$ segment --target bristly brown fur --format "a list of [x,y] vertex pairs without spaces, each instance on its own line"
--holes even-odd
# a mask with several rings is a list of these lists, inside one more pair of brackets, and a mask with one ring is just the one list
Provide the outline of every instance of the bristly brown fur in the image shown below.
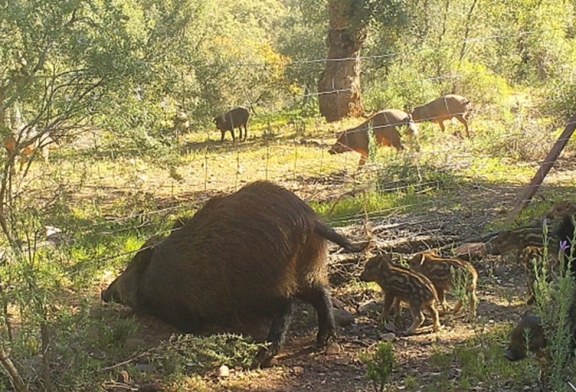
[[[434,285],[441,303],[445,312],[448,308],[444,293],[454,288],[454,273],[464,273],[468,280],[468,284],[466,290],[469,296],[470,308],[470,317],[475,317],[477,308],[477,298],[476,291],[478,275],[476,270],[471,263],[463,260],[452,258],[445,258],[430,252],[424,252],[414,256],[409,262],[410,267],[428,277]],[[462,308],[462,300],[459,300],[454,309],[455,314]]]
[[150,248],[142,249],[124,272],[101,294],[104,300],[120,300],[136,310],[150,314],[187,332],[199,330],[206,324],[233,325],[239,321],[260,317],[273,319],[268,339],[273,345],[257,359],[265,364],[278,352],[288,327],[292,303],[297,297],[312,304],[318,312],[319,328],[317,343],[323,346],[335,335],[335,328],[327,280],[327,258],[326,239],[334,241],[352,251],[359,251],[361,247],[354,245],[325,224],[307,204],[290,191],[269,182],[261,181],[247,185],[236,193],[211,199],[192,217],[178,222],[169,236]]

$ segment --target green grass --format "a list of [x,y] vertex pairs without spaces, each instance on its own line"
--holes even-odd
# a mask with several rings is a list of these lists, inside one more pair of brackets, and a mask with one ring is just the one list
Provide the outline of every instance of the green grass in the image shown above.
[[442,344],[434,344],[431,356],[427,360],[425,381],[421,380],[415,368],[415,374],[399,375],[397,381],[390,390],[395,391],[401,389],[394,389],[394,385],[402,385],[404,391],[471,391],[479,385],[483,385],[494,391],[499,390],[521,390],[525,387],[535,385],[537,378],[537,372],[535,364],[530,360],[514,363],[507,361],[503,356],[503,348],[504,342],[507,338],[507,328],[496,328],[488,332],[480,332],[473,338],[453,347]]

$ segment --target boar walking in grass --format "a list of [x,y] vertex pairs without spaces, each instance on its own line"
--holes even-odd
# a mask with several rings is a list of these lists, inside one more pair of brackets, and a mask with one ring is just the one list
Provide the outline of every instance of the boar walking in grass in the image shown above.
[[381,287],[384,294],[384,307],[381,319],[386,320],[391,307],[394,303],[394,311],[397,318],[400,314],[400,301],[409,304],[411,313],[413,318],[413,322],[406,332],[413,335],[423,323],[425,319],[422,311],[427,310],[433,318],[433,329],[436,333],[441,327],[438,312],[435,307],[435,302],[438,302],[438,297],[435,289],[432,283],[428,278],[421,274],[402,267],[396,266],[391,262],[389,255],[385,254],[381,254],[368,260],[360,277],[361,281],[371,282],[375,282]]
[[453,94],[449,94],[438,98],[424,105],[414,108],[411,114],[413,121],[417,123],[425,121],[429,121],[437,123],[443,132],[445,131],[444,121],[455,118],[464,125],[466,136],[470,138],[469,129],[469,121],[472,110],[471,102],[466,98],[462,96]]
[[297,298],[309,303],[316,309],[318,320],[317,344],[324,347],[335,335],[335,327],[327,278],[327,239],[351,251],[360,251],[364,245],[353,244],[324,223],[306,203],[286,189],[266,181],[260,181],[247,185],[236,193],[211,199],[192,217],[179,222],[169,236],[161,240],[155,238],[141,248],[125,270],[102,294],[102,300],[120,302],[139,312],[150,314],[186,332],[200,331],[206,324],[232,326],[236,323],[257,318],[272,319],[267,339],[271,346],[257,354],[256,365],[268,365],[281,348],[289,323],[293,303]]
[[330,154],[337,154],[352,151],[356,151],[361,155],[358,167],[362,167],[366,162],[370,149],[370,138],[369,131],[373,132],[374,138],[378,146],[390,146],[399,151],[404,149],[398,127],[407,127],[409,137],[415,138],[418,132],[416,126],[409,115],[401,110],[393,109],[388,109],[376,113],[363,123],[356,127],[349,129],[338,134],[336,142],[329,151]]
[[[444,311],[448,309],[447,302],[445,298],[445,292],[453,289],[456,285],[458,278],[461,277],[463,288],[468,296],[468,300],[470,308],[470,317],[473,318],[476,314],[478,299],[476,293],[478,275],[476,270],[471,263],[463,260],[451,258],[445,258],[429,252],[426,252],[415,255],[409,262],[411,268],[425,275],[433,284],[438,295],[439,300]],[[454,308],[454,313],[458,313],[462,307],[462,299],[460,299]]]
[[[221,141],[223,143],[226,131],[230,131],[233,141],[235,141],[234,129],[238,127],[239,136],[239,140],[246,140],[247,136],[247,125],[249,117],[249,113],[248,109],[241,107],[236,107],[225,113],[219,116],[215,117],[213,121],[216,125],[217,129],[221,130]],[[242,128],[244,129],[244,133],[242,133]]]

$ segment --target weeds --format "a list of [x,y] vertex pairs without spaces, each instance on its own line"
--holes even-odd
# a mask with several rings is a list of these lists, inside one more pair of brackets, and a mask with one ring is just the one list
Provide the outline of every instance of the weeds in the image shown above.
[[375,391],[380,392],[384,391],[386,386],[387,381],[392,372],[393,368],[395,365],[394,349],[391,343],[387,342],[381,342],[376,345],[376,350],[372,353],[367,352],[360,355],[360,359],[367,367],[367,377],[372,383]]
[[471,285],[471,278],[469,273],[465,269],[459,268],[455,268],[451,266],[450,269],[453,284],[452,287],[452,293],[458,300],[461,305],[461,308],[467,309],[469,313],[468,316],[469,321],[472,322],[475,320],[475,315],[473,311],[468,310],[473,300],[473,292],[469,289]]
[[[571,265],[574,261],[574,245],[571,249],[568,241],[560,242],[558,257],[560,264],[560,275],[555,283],[547,280],[549,268],[549,256],[547,251],[544,252],[542,263],[533,267],[536,275],[535,294],[538,313],[542,320],[547,342],[547,360],[541,363],[543,376],[542,381],[545,387],[558,392],[570,390],[566,380],[576,373],[576,365],[573,359],[574,355],[574,339],[576,335],[576,286],[571,271]],[[547,228],[544,224],[544,235],[547,239]],[[570,248],[569,257],[564,252]],[[572,244],[576,243],[573,238]]]

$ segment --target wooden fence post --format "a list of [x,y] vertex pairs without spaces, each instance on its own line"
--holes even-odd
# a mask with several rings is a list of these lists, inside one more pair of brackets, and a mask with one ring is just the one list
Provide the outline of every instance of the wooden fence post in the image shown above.
[[524,190],[517,198],[515,207],[509,215],[506,221],[509,223],[527,206],[550,170],[563,150],[565,146],[570,139],[576,128],[576,113],[569,121],[564,130],[541,165],[539,169],[528,186]]

